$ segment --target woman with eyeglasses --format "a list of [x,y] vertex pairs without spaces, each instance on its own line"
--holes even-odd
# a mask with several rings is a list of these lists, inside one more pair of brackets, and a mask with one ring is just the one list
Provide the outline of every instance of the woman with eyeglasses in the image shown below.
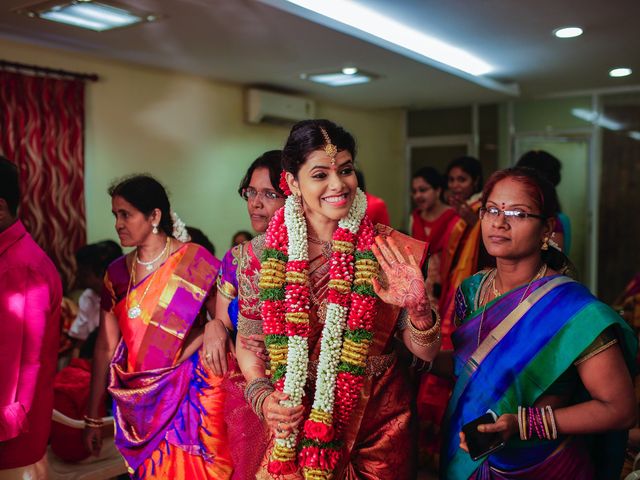
[[[558,251],[548,245],[558,209],[558,200],[554,187],[533,169],[515,167],[494,173],[484,188],[479,218],[482,238],[489,254],[496,258],[496,268],[482,271],[465,280],[456,292],[456,319],[462,323],[453,334],[453,362],[448,364],[457,378],[447,411],[442,463],[444,479],[544,479],[549,480],[619,478],[626,430],[635,424],[636,412],[631,375],[637,344],[632,331],[615,312],[594,297],[585,286],[560,273],[563,266],[556,262]],[[484,421],[478,427],[462,432],[463,426],[485,414],[489,409],[497,415],[495,423]],[[446,354],[442,354],[433,370],[443,374],[447,369]],[[483,437],[497,433],[496,441],[483,447]]]
[[[237,367],[234,356],[235,350],[234,345],[235,331],[242,327],[243,319],[238,320],[238,267],[242,264],[244,275],[258,275],[260,265],[246,265],[240,261],[248,251],[258,256],[264,247],[264,235],[259,235],[230,249],[223,258],[218,278],[215,318],[206,325],[203,352],[204,362],[217,375],[226,375],[224,385],[226,392],[224,408],[230,447],[234,468],[233,479],[253,478],[266,448],[265,430],[244,399],[244,379]],[[281,170],[281,150],[272,150],[264,153],[250,165],[238,188],[238,193],[246,202],[252,229],[259,234],[263,234],[275,212],[284,205],[285,197],[279,185]],[[266,359],[263,334],[257,332],[239,338],[243,346],[259,358]]]

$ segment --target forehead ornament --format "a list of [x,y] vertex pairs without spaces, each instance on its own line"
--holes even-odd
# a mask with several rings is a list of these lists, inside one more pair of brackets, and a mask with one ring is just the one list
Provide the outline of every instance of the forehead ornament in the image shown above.
[[338,150],[336,146],[332,143],[330,138],[326,130],[322,127],[319,127],[325,141],[324,151],[327,156],[331,159],[331,165],[335,167],[336,161],[336,157]]

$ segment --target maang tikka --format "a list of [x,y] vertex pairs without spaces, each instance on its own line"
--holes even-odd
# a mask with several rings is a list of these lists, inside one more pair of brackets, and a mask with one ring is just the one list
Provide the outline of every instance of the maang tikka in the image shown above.
[[332,143],[330,138],[326,130],[322,127],[319,127],[325,141],[324,151],[327,156],[331,159],[331,165],[335,167],[336,161],[336,157],[338,150],[336,146]]

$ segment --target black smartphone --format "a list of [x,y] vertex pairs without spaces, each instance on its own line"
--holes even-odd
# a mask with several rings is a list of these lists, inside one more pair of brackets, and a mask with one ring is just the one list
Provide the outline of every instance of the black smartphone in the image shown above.
[[496,432],[490,433],[481,432],[477,430],[478,425],[495,423],[495,416],[491,413],[487,413],[462,426],[462,430],[465,435],[467,444],[471,458],[475,461],[489,454],[498,450],[504,446],[504,442],[501,434]]

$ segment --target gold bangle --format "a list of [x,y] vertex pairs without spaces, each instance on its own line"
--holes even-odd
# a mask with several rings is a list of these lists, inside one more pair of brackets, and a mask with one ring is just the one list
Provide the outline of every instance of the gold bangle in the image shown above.
[[85,415],[84,418],[85,426],[89,427],[90,428],[99,428],[103,427],[104,423],[104,421],[100,418],[92,418],[88,416]]
[[410,316],[407,317],[410,336],[413,343],[420,346],[430,346],[440,339],[440,316],[436,310],[432,309],[432,317],[435,317],[435,322],[432,327],[427,330],[419,330],[414,326]]

